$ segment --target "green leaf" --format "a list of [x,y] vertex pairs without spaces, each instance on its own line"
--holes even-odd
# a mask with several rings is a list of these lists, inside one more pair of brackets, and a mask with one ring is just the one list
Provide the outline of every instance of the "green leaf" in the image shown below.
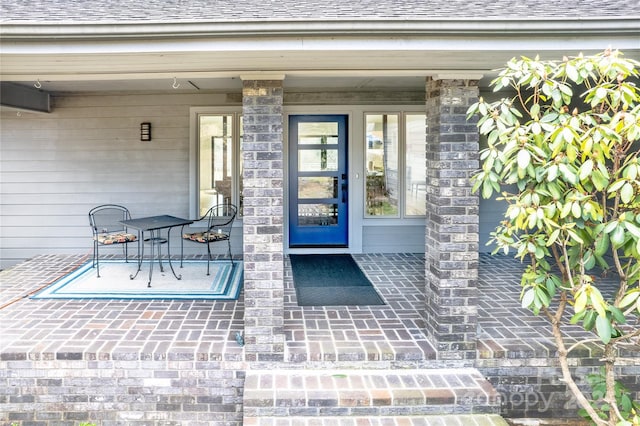
[[593,183],[596,188],[596,190],[601,191],[607,186],[609,182],[608,178],[604,176],[600,170],[596,170],[592,173],[591,178]]
[[596,330],[598,335],[603,343],[606,344],[610,342],[612,335],[612,329],[611,324],[606,317],[598,316],[596,319]]
[[559,166],[559,170],[562,176],[565,180],[571,184],[576,184],[577,182],[577,177],[570,168],[566,165],[561,163]]
[[490,181],[489,180],[485,180],[482,185],[482,195],[484,199],[488,199],[491,198],[493,191],[493,187]]
[[538,122],[534,122],[531,126],[531,130],[534,135],[539,135],[541,132],[542,134],[542,128],[540,124]]
[[593,170],[593,160],[589,159],[583,163],[579,170],[579,178],[580,180],[584,180],[591,175],[591,174]]
[[623,179],[622,179],[615,181],[607,190],[607,192],[612,193],[610,192],[615,192],[625,184],[626,184],[626,181]]
[[582,312],[585,309],[588,299],[587,293],[583,291],[579,291],[576,295],[576,297],[574,307],[575,312],[578,313]]
[[616,322],[620,324],[624,324],[626,323],[626,319],[622,311],[614,306],[609,306],[608,309],[612,314]]
[[627,230],[637,238],[640,238],[640,227],[637,226],[630,222],[624,222],[624,225]]
[[480,131],[481,134],[487,134],[494,126],[494,121],[492,118],[488,118],[481,124]]
[[[553,183],[547,186],[550,193],[554,200],[559,200],[562,198],[562,194],[561,189],[558,184]],[[554,205],[554,207],[558,207],[556,206]]]
[[534,290],[531,288],[524,293],[522,297],[521,306],[524,308],[529,308],[533,303],[535,298],[535,294]]
[[593,308],[597,311],[599,316],[606,318],[606,303],[599,290],[595,287],[591,286],[590,289],[590,298]]
[[478,109],[480,113],[484,116],[485,114],[486,116],[488,112],[486,104],[484,101],[482,101],[478,103]]
[[569,229],[567,229],[567,234],[575,241],[580,244],[584,244],[584,240],[575,232]]
[[577,218],[581,217],[582,209],[579,202],[575,201],[572,204],[571,211],[574,217]]
[[605,233],[600,233],[597,237],[595,241],[595,252],[596,256],[600,256],[604,255],[607,251],[609,247],[609,239],[607,234]]
[[571,80],[575,82],[576,81],[580,78],[577,70],[573,65],[569,64],[567,64],[566,69],[565,67],[566,71],[567,77]]
[[595,98],[598,99],[598,102],[603,99],[607,96],[607,91],[606,89],[602,87],[598,87],[595,94]]
[[610,240],[613,246],[617,248],[623,245],[625,238],[625,234],[623,226],[619,226],[614,229],[614,230],[610,235]]
[[592,152],[593,144],[593,140],[591,137],[587,137],[582,141],[581,146],[581,150],[584,156],[585,155],[590,155]]
[[596,259],[593,253],[594,252],[588,251],[584,259],[584,263],[586,270],[590,270],[594,267],[596,263]]
[[634,192],[633,187],[629,182],[626,182],[622,187],[620,191],[620,197],[622,201],[626,204],[630,203],[634,196]]
[[545,123],[549,123],[553,122],[558,119],[558,114],[555,112],[550,112],[550,113],[543,115],[541,119],[540,118],[540,122]]
[[[627,412],[628,413],[632,408],[632,402],[628,395],[622,395],[619,402],[621,407],[622,407],[623,412]],[[628,424],[632,426],[631,422]],[[617,426],[621,424],[619,422]]]
[[560,234],[560,229],[557,229],[553,231],[550,236],[546,243],[547,248],[548,247],[554,244],[558,238]]
[[521,169],[525,169],[529,166],[531,159],[531,155],[527,150],[523,148],[518,152],[517,159],[518,167]]
[[622,299],[620,303],[620,307],[624,309],[630,306],[637,301],[640,296],[640,290],[636,289],[635,290],[629,291]]
[[474,103],[468,108],[466,112],[467,120],[477,113],[478,111],[478,107],[479,103]]
[[530,111],[531,118],[536,119],[538,116],[540,112],[540,104],[536,103],[532,105]]
[[548,307],[551,301],[551,299],[545,290],[545,288],[538,286],[539,287],[535,287],[535,293],[537,298],[543,306]]
[[568,143],[569,143],[573,142],[574,138],[574,134],[572,130],[569,127],[565,127],[562,131],[562,135],[564,140]]
[[582,312],[574,314],[571,318],[570,320],[570,324],[576,324],[585,318],[585,311],[582,311]]
[[610,222],[606,224],[606,225],[604,228],[604,233],[606,233],[608,234],[618,227],[619,223],[617,220],[614,220]]
[[595,325],[595,321],[598,316],[595,311],[590,310],[586,312],[584,319],[583,325],[584,329],[588,331],[592,330]]
[[626,173],[623,174],[625,177],[631,180],[635,180],[638,177],[640,166],[633,164],[628,167],[625,170]]

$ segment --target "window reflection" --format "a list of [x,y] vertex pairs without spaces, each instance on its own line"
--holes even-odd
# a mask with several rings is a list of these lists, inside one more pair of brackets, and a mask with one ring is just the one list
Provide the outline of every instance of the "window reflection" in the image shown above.
[[407,114],[405,121],[405,212],[406,216],[424,216],[426,213],[426,114]]
[[335,204],[299,204],[298,209],[298,226],[334,226],[338,224],[338,206]]
[[304,172],[327,171],[334,171],[338,170],[338,152],[334,149],[309,149],[305,150],[299,150],[298,155],[298,170]]
[[[235,198],[235,177],[237,173],[241,173],[241,166],[236,165],[236,148],[240,144],[235,132],[236,126],[235,120],[236,116],[231,114],[208,115],[203,114],[198,117],[199,157],[199,193],[198,203],[200,215],[204,214],[210,207],[219,204],[239,204],[239,212],[242,208],[240,197]],[[240,181],[237,185],[240,191],[242,183]]]
[[312,177],[298,177],[298,199],[316,199],[337,198],[337,193],[338,183],[336,177],[323,177],[316,176]]
[[399,116],[394,114],[369,114],[365,116],[366,140],[366,216],[398,216],[398,211],[398,128]]

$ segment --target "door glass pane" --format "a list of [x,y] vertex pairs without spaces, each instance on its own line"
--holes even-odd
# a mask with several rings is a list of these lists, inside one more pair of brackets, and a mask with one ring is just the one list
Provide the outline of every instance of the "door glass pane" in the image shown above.
[[338,224],[338,208],[337,204],[298,204],[298,226],[329,226]]
[[406,139],[406,145],[405,202],[405,211],[407,216],[424,216],[426,213],[426,114],[408,114],[406,117],[406,127],[405,131]]
[[204,214],[214,204],[232,203],[234,149],[233,148],[234,130],[233,115],[200,115],[199,121],[199,200],[200,214]]
[[366,165],[367,169],[366,184],[366,216],[398,216],[398,153],[399,139],[398,128],[399,116],[395,114],[371,114],[365,116],[366,134]]
[[303,199],[335,198],[337,197],[337,177],[298,177],[298,198]]
[[338,159],[337,150],[333,149],[306,149],[298,151],[298,167],[299,171],[306,172],[333,171],[338,171]]
[[333,145],[338,144],[338,122],[306,122],[302,123],[298,123],[298,145],[321,144],[331,144]]

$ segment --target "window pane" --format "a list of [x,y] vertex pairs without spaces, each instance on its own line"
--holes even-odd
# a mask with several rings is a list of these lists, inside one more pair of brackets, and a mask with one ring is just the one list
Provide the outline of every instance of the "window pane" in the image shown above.
[[301,226],[334,226],[338,224],[338,206],[335,204],[298,204],[298,224]]
[[307,149],[303,150],[301,148],[298,152],[298,170],[303,172],[326,171],[334,171],[338,170],[338,157],[336,149]]
[[405,211],[407,216],[424,216],[426,212],[426,115],[422,114],[408,114],[406,117],[406,127],[405,131],[406,139],[406,165],[405,188]]
[[303,199],[316,199],[337,198],[337,191],[338,183],[336,177],[298,177],[298,198]]
[[232,203],[234,146],[233,141],[234,136],[233,132],[234,126],[232,115],[200,115],[199,120],[199,198],[200,215],[204,214],[210,207],[217,204]]
[[298,124],[298,145],[321,144],[338,144],[338,123],[334,122],[307,122]]
[[398,216],[398,210],[398,119],[398,115],[377,114],[375,115],[366,115],[365,119],[366,131],[366,165],[367,169],[366,190],[366,216]]

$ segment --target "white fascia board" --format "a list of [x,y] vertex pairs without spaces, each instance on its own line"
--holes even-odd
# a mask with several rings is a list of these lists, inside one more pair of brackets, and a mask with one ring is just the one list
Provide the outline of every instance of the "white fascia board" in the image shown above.
[[608,47],[622,50],[626,49],[635,50],[640,49],[640,34],[636,35],[622,33],[614,37],[600,34],[585,34],[581,35],[567,34],[552,36],[545,34],[528,34],[522,37],[454,36],[407,36],[347,37],[343,38],[323,37],[220,38],[215,40],[202,38],[185,40],[165,39],[143,40],[120,40],[116,39],[95,41],[77,40],[51,40],[47,42],[19,41],[8,42],[5,40],[0,42],[0,55],[75,54],[93,54],[180,53],[209,53],[242,52],[259,54],[263,52],[342,51],[435,51],[545,51],[592,50],[601,51]]
[[245,81],[256,80],[285,80],[285,74],[280,73],[276,74],[269,72],[254,72],[250,74],[242,74],[239,76],[241,80]]
[[372,35],[390,34],[421,35],[441,35],[450,34],[472,36],[491,36],[525,34],[551,35],[562,34],[618,34],[627,33],[638,34],[640,30],[640,15],[617,18],[610,17],[523,19],[474,19],[394,20],[384,19],[319,21],[299,20],[280,21],[276,20],[217,22],[99,22],[95,23],[55,22],[4,21],[0,27],[0,37],[5,40],[67,39],[152,38],[164,37],[179,38],[203,37],[300,36],[320,35],[325,36]]

